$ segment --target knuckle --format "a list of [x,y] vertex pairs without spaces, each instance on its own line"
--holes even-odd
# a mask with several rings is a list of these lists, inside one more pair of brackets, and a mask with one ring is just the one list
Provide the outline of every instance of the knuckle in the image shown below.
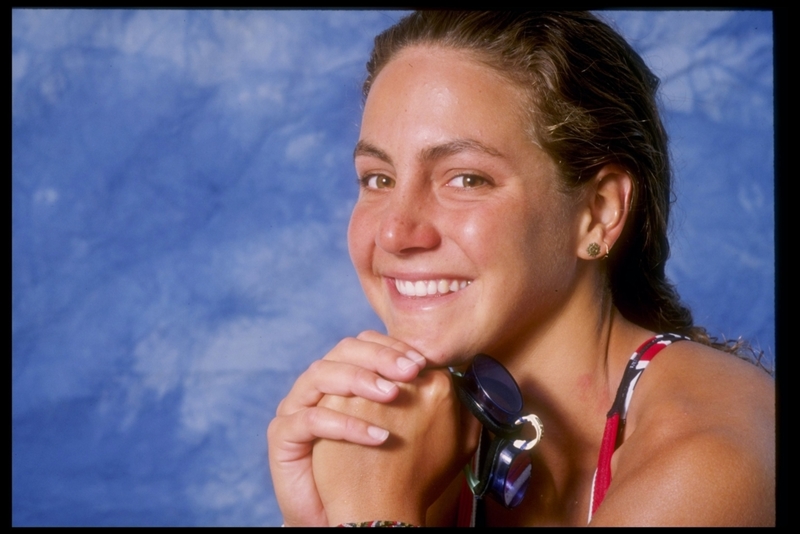
[[389,346],[383,345],[378,351],[376,356],[381,359],[389,359],[393,360],[397,358],[397,350]]
[[449,371],[440,369],[431,370],[431,379],[433,387],[447,391],[450,390],[452,385],[450,373]]
[[276,417],[269,423],[266,432],[267,439],[270,444],[275,441],[280,433],[281,427],[280,418]]
[[324,395],[320,400],[317,405],[318,406],[324,408],[335,410],[340,406],[341,402],[340,403],[339,399],[343,398],[335,395]]
[[285,407],[286,399],[282,399],[279,403],[276,409],[275,414],[277,416],[281,415],[285,411]]
[[323,374],[326,363],[324,360],[314,360],[309,366],[306,372],[314,376],[318,375]]
[[336,345],[346,348],[349,347],[357,342],[357,338],[350,336],[348,336],[344,338]]
[[336,345],[323,359],[328,360],[332,360],[337,361],[341,359],[341,355],[347,353],[352,350],[353,344],[357,342],[355,337],[348,336],[339,341]]
[[361,367],[357,367],[355,370],[355,374],[354,377],[357,382],[364,383],[373,383],[376,378],[375,374],[373,372]]
[[300,416],[300,422],[308,428],[313,429],[317,428],[321,421],[321,411],[315,407],[304,409]]
[[372,330],[365,330],[358,334],[357,339],[362,340],[374,339],[376,335],[379,335],[376,331]]
[[353,417],[347,416],[344,421],[344,430],[347,435],[352,435],[358,433],[363,432],[363,422]]
[[430,399],[444,399],[452,397],[454,393],[452,382],[449,372],[444,370],[432,370],[424,373],[424,389],[425,395]]
[[397,340],[393,340],[390,346],[392,348],[398,352],[400,352],[404,353],[409,350],[411,349],[411,347],[405,343],[401,341]]

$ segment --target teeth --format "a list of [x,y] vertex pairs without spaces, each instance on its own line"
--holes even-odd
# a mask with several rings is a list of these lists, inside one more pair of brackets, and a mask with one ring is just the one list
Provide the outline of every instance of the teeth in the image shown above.
[[438,284],[434,281],[429,281],[427,284],[427,295],[435,295],[437,291]]
[[438,295],[442,295],[462,289],[468,286],[472,282],[465,280],[448,280],[444,279],[436,280],[418,281],[414,282],[395,279],[395,284],[399,293],[405,296],[416,297],[420,297]]
[[415,296],[426,296],[427,294],[427,286],[425,282],[421,281],[417,281],[415,284]]

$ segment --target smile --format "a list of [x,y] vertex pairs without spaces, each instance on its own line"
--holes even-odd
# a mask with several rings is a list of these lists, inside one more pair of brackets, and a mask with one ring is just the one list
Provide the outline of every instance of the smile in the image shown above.
[[404,296],[411,297],[421,297],[438,295],[442,295],[458,291],[466,287],[471,284],[471,280],[446,280],[448,279],[432,280],[404,281],[405,280],[395,279],[395,285],[399,293]]

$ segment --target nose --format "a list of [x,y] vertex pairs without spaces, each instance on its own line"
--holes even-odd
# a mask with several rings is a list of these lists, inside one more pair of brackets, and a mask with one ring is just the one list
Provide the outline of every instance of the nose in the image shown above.
[[428,200],[419,195],[404,194],[397,191],[387,206],[383,215],[376,240],[377,245],[382,249],[392,254],[401,255],[435,249],[441,242],[441,236],[433,220],[435,208]]

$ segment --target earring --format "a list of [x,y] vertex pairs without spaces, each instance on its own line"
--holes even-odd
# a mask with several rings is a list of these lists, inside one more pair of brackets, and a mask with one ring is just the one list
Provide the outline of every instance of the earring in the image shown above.
[[587,253],[593,258],[594,258],[598,255],[600,251],[600,246],[595,242],[593,242],[588,245],[587,249]]
[[610,249],[607,243],[604,242],[604,243],[606,250],[605,254],[603,258],[603,259],[607,259],[609,257]]

